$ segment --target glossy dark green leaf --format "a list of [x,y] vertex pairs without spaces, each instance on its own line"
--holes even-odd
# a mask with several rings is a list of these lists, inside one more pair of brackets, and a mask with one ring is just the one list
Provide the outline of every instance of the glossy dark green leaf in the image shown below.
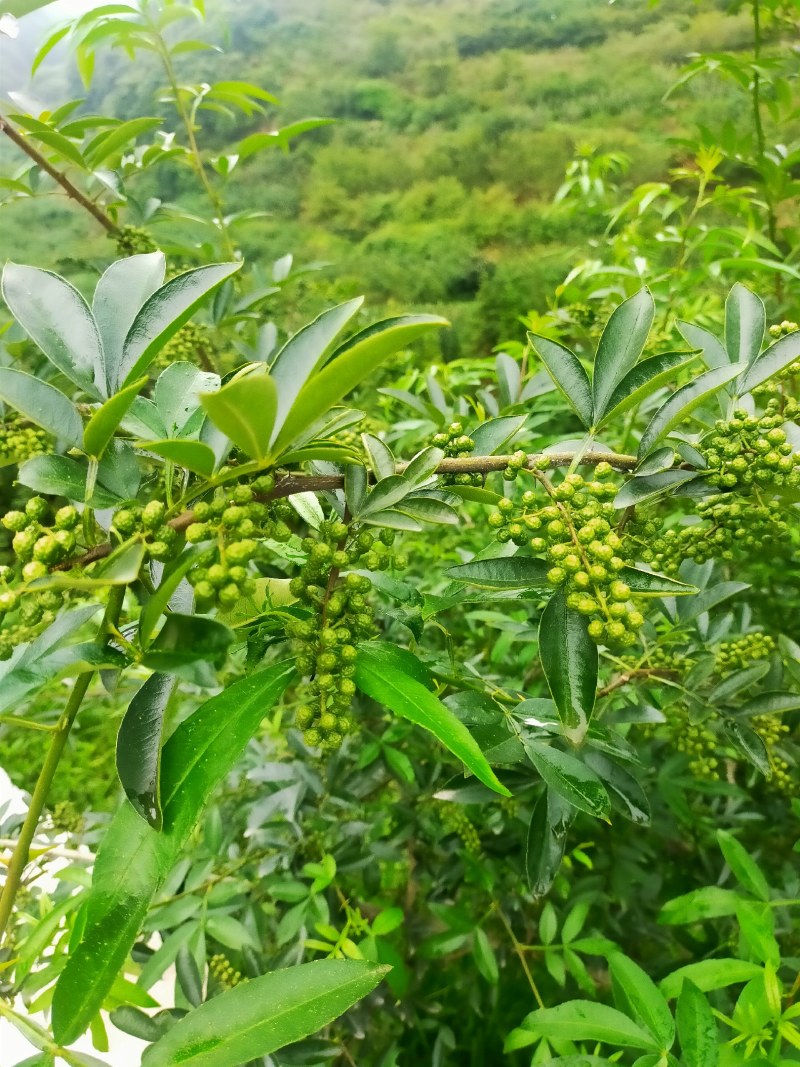
[[85,1030],[103,1002],[136,939],[151,902],[175,862],[211,792],[234,765],[252,735],[293,676],[293,664],[281,663],[234,683],[221,694],[210,699],[176,729],[162,749],[161,780],[163,828],[160,834],[146,823],[126,800],[113,819],[97,854],[83,934],[58,981],[53,1001],[53,1027],[57,1042],[69,1045]]
[[46,382],[25,372],[4,366],[0,371],[0,399],[31,421],[65,442],[68,447],[82,448],[83,443],[83,425],[76,406],[58,389]]
[[588,621],[586,617],[568,608],[564,592],[560,589],[550,599],[541,617],[539,628],[539,655],[548,685],[563,725],[565,735],[575,743],[580,743],[584,738],[595,704],[598,674],[598,647],[588,634]]
[[676,324],[678,330],[690,346],[700,350],[703,361],[710,370],[728,365],[730,361],[726,350],[721,341],[707,330],[701,327],[678,320]]
[[334,341],[363,304],[363,297],[359,297],[327,310],[289,339],[277,355],[270,368],[270,375],[277,385],[278,397],[274,432],[279,432],[299,393],[310,377],[323,366]]
[[116,744],[116,765],[119,778],[127,797],[138,814],[157,830],[161,830],[163,822],[160,795],[160,762],[165,712],[177,679],[168,675],[155,673],[147,679],[134,696],[121,721]]
[[638,596],[686,596],[698,594],[698,588],[671,578],[634,567],[626,566],[619,572],[618,577],[628,585],[633,593]]
[[578,1041],[601,1042],[614,1046],[658,1051],[658,1044],[650,1034],[636,1024],[620,1011],[605,1005],[588,1001],[568,1001],[553,1008],[546,1008],[533,1012],[525,1018],[522,1027],[539,1037],[561,1041]]
[[750,717],[760,715],[771,715],[795,710],[800,708],[800,694],[791,692],[771,691],[761,693],[749,700],[738,709],[737,716]]
[[563,858],[569,828],[574,818],[575,810],[555,791],[546,789],[537,801],[530,822],[527,836],[525,865],[528,883],[535,897],[542,897],[550,890]]
[[82,296],[71,284],[52,272],[9,262],[5,267],[2,278],[2,294],[11,312],[26,332],[58,370],[77,385],[94,395],[101,395],[104,386],[103,351],[98,329],[90,310]]
[[681,990],[677,1000],[675,1013],[682,1060],[687,1067],[717,1067],[719,1060],[719,1041],[718,1028],[711,1007],[703,994],[690,979],[684,979]]
[[522,589],[530,587],[548,587],[546,575],[551,566],[543,559],[516,555],[475,561],[449,568],[445,572],[447,576],[457,581],[484,588],[505,589]]
[[166,263],[163,253],[153,252],[129,257],[113,263],[100,278],[93,297],[92,310],[102,341],[104,357],[105,396],[110,396],[116,391],[125,338],[142,306],[163,283]]
[[638,361],[648,337],[655,310],[654,302],[649,290],[645,287],[617,307],[609,318],[601,336],[595,359],[592,383],[594,423],[599,424],[617,387]]
[[221,665],[234,638],[233,632],[220,621],[204,616],[173,613],[166,616],[163,627],[149,647],[143,661],[150,669],[158,671],[171,671],[199,660],[205,660],[216,665]]
[[554,382],[587,429],[593,425],[593,403],[591,382],[588,374],[575,353],[558,342],[529,332],[528,339],[535,352],[540,356],[547,370]]
[[446,319],[429,315],[408,315],[386,320],[366,329],[352,338],[337,350],[329,362],[303,385],[273,442],[273,452],[277,456],[300,438],[302,434],[391,355],[429,331],[449,325]]
[[197,1007],[203,1002],[203,980],[196,961],[188,947],[184,943],[178,950],[175,962],[176,975],[181,989],[192,1007]]
[[166,459],[178,466],[182,467],[205,478],[210,478],[216,465],[216,458],[212,449],[201,441],[187,440],[166,439],[158,441],[145,441],[137,443],[137,447]]
[[129,408],[140,391],[147,383],[147,377],[142,377],[124,388],[112,396],[93,413],[85,427],[83,448],[88,455],[98,458],[102,455],[115,433]]
[[610,813],[610,800],[602,783],[595,773],[575,756],[547,744],[523,736],[523,745],[530,760],[548,787],[577,809],[607,821]]
[[190,270],[169,281],[150,296],[138,312],[124,340],[122,356],[114,385],[115,389],[141,376],[146,371],[157,354],[169,340],[190,318],[208,295],[241,267],[241,263],[208,265]]
[[609,967],[615,1001],[618,1007],[635,1020],[649,1032],[663,1051],[670,1050],[675,1039],[675,1025],[667,1001],[648,975],[630,958],[620,953],[614,953],[609,958]]
[[743,364],[736,364],[704,372],[679,389],[659,408],[642,434],[638,454],[643,459],[655,446],[661,438],[665,436],[707,398],[743,371]]
[[725,343],[730,363],[735,364],[740,363],[750,366],[756,361],[761,350],[766,326],[766,315],[763,302],[757,295],[740,283],[735,283],[727,298],[725,308]]
[[606,788],[615,810],[619,810],[623,815],[637,825],[649,825],[651,816],[650,807],[646,792],[636,777],[625,767],[605,754],[594,750],[585,752],[585,763],[597,774]]
[[772,778],[772,767],[769,752],[761,735],[748,724],[730,716],[726,716],[721,719],[723,731],[734,748],[762,774],[767,778]]
[[360,648],[354,680],[359,689],[374,700],[429,731],[473,773],[485,785],[504,796],[510,796],[509,792],[497,778],[471,734],[447,706],[408,671],[404,657],[398,657],[391,646],[366,644]]
[[374,989],[391,968],[359,960],[321,960],[289,969],[276,971],[248,981],[211,999],[188,1015],[145,1052],[141,1067],[238,1067],[257,1058],[266,1056],[321,1029]]
[[278,403],[278,392],[274,378],[258,370],[237,376],[215,392],[201,395],[201,404],[213,423],[236,445],[249,457],[260,460],[268,457]]
[[631,369],[621,380],[608,398],[604,414],[596,419],[598,427],[611,422],[652,395],[658,389],[674,380],[678,373],[697,358],[696,353],[676,352],[668,352],[643,360]]
[[778,340],[766,350],[761,355],[744,373],[737,385],[737,393],[741,395],[756,388],[784,369],[800,357],[800,331],[796,331]]
[[671,494],[680,486],[696,480],[700,476],[696,471],[676,470],[667,470],[648,476],[637,476],[630,479],[623,485],[614,500],[615,507],[619,509],[636,506],[659,497]]

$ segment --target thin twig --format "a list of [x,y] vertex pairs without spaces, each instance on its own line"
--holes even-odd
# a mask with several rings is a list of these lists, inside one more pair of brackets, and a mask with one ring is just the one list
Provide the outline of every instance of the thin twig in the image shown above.
[[598,698],[606,696],[625,685],[631,680],[648,677],[669,679],[679,677],[679,672],[673,669],[659,668],[641,668],[628,670],[619,675],[598,691]]
[[119,228],[101,208],[83,193],[60,171],[51,164],[4,116],[0,115],[0,132],[3,133],[43,170],[48,174],[66,191],[67,195],[87,211],[111,234],[116,235],[120,232]]

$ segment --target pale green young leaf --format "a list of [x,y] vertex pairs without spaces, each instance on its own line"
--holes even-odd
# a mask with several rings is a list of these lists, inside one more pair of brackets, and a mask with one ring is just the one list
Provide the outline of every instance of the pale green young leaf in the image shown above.
[[96,458],[100,458],[111,440],[131,405],[148,380],[145,376],[125,387],[105,401],[92,415],[85,426],[83,448],[86,454]]
[[539,1037],[562,1041],[577,1041],[600,1042],[613,1046],[658,1051],[658,1044],[651,1035],[618,1010],[602,1004],[585,1001],[568,1001],[555,1007],[541,1009],[532,1013],[525,1018],[522,1027]]
[[83,426],[77,408],[61,391],[39,378],[11,367],[2,367],[0,371],[0,399],[29,419],[71,447],[81,448],[83,444]]
[[137,447],[155,454],[177,465],[200,475],[205,478],[210,478],[216,465],[216,458],[212,449],[206,444],[201,441],[168,439],[166,440],[137,442]]
[[615,1001],[626,1014],[631,1016],[653,1036],[663,1052],[672,1048],[675,1038],[675,1025],[666,999],[646,972],[628,957],[620,953],[614,953],[609,958],[609,965]]
[[214,392],[201,395],[201,403],[213,423],[236,445],[252,459],[263,460],[269,455],[270,444],[278,403],[278,392],[274,379],[258,369],[239,375]]
[[710,1005],[704,995],[690,979],[685,978],[676,1005],[676,1018],[678,1037],[680,1042],[682,1059],[688,1067],[718,1067],[720,1047],[717,1024]]
[[389,356],[431,330],[449,325],[446,319],[430,315],[408,315],[380,322],[356,335],[337,350],[324,368],[310,378],[300,390],[273,443],[276,456],[296,442],[312,424],[355,387]]
[[103,396],[105,388],[104,359],[101,338],[90,309],[81,295],[72,285],[56,274],[38,268],[7,262],[2,275],[2,295],[11,312],[26,332],[58,370],[75,384],[94,396]]

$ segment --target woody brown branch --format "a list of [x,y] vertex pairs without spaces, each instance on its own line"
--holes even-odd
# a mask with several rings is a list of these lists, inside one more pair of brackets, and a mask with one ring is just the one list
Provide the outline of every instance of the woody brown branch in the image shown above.
[[116,235],[120,232],[119,228],[100,207],[84,194],[60,171],[51,164],[30,142],[23,134],[4,117],[0,115],[0,132],[4,133],[8,138],[63,188],[69,197],[75,201],[88,212],[111,234]]
[[[275,489],[259,498],[265,500],[283,498],[304,492],[320,492],[341,489],[345,483],[343,475],[277,474]],[[471,473],[487,474],[506,469],[512,456],[500,456],[451,458],[443,459],[436,469],[435,474],[454,474]],[[606,461],[618,470],[633,470],[638,462],[637,457],[609,452],[586,451],[579,462],[584,465],[595,465]],[[109,556],[113,546],[108,542],[93,547],[80,557],[60,563],[53,569],[60,571],[85,566]],[[549,467],[568,466],[575,458],[575,452],[529,453],[525,468],[532,469],[547,459]],[[194,511],[187,510],[169,521],[168,525],[177,531],[183,531],[195,521]],[[402,473],[409,464],[403,461],[397,465],[398,473]]]

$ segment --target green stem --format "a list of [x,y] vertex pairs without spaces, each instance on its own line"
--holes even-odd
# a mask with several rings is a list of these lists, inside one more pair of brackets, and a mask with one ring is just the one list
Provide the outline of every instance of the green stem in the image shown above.
[[761,80],[757,65],[760,58],[762,43],[761,18],[761,9],[760,0],[753,0],[753,54],[754,64],[751,95],[753,118],[757,155],[767,212],[767,227],[770,240],[774,245],[777,237],[777,224],[773,201],[764,172],[764,163],[766,156],[766,143],[761,110]]
[[227,229],[224,218],[224,205],[219,194],[210,181],[199,148],[195,132],[195,123],[187,110],[186,105],[180,90],[170,54],[158,29],[153,25],[152,30],[158,53],[165,71],[175,102],[175,106],[185,131],[191,156],[193,168],[216,214],[218,227],[223,241],[225,252],[231,259],[235,258],[236,252]]
[[[54,732],[40,772],[22,828],[7,869],[7,873],[0,898],[0,943],[6,935],[17,895],[29,857],[30,848],[54,778],[68,740],[69,735],[83,700],[94,676],[95,671],[86,671],[79,675]],[[108,635],[111,627],[116,625],[122,608],[126,586],[112,587],[100,632]]]

